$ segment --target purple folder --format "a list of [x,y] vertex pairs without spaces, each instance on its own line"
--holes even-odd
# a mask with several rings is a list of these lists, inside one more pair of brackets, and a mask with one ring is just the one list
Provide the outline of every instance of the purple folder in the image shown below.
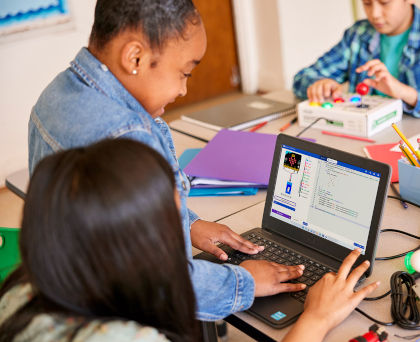
[[214,138],[208,143],[184,169],[185,173],[190,176],[219,179],[224,180],[250,182],[264,186],[268,185],[276,139],[276,135],[241,131],[236,131],[224,129],[218,132]]

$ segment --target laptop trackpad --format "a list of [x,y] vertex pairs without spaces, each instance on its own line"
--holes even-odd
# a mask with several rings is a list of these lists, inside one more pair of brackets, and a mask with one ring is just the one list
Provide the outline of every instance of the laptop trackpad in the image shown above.
[[283,328],[295,322],[300,314],[303,312],[304,304],[291,297],[289,293],[282,293],[277,295],[266,297],[259,297],[254,300],[254,303],[248,311],[249,314],[256,316],[261,319],[266,323],[275,328]]

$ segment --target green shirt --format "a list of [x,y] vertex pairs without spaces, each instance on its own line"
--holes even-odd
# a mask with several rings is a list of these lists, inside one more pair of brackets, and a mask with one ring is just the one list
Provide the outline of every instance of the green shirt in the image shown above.
[[[391,36],[383,34],[380,35],[380,59],[385,65],[392,76],[397,79],[399,78],[399,65],[402,54],[404,48],[407,44],[408,38],[411,28],[402,33],[398,35]],[[374,93],[379,95],[389,97],[378,90],[375,90]]]

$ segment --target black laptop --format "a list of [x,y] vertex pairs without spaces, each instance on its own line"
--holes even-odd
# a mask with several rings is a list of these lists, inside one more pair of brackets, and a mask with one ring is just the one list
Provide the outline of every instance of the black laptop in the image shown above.
[[[277,138],[262,222],[262,228],[255,228],[241,235],[259,245],[265,245],[264,251],[254,256],[247,255],[222,245],[229,256],[228,263],[239,264],[246,259],[265,259],[288,265],[305,264],[305,270],[302,276],[295,281],[307,284],[307,290],[291,293],[284,293],[273,296],[256,298],[248,312],[275,328],[282,328],[294,322],[303,310],[303,304],[309,287],[322,277],[326,272],[337,271],[342,261],[357,246],[363,251],[354,267],[367,259],[371,264],[364,277],[371,275],[383,211],[390,179],[391,169],[389,165],[322,145],[313,143],[286,135],[280,134]],[[197,258],[220,262],[214,256],[202,252]]]

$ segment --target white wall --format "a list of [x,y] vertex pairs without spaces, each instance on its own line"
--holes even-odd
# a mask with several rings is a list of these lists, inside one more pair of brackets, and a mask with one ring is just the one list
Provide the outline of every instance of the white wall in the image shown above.
[[[259,82],[258,89],[263,90],[272,90],[283,89],[285,86],[286,71],[283,66],[284,54],[284,44],[281,40],[282,38],[280,34],[279,27],[280,21],[285,20],[279,15],[278,6],[278,0],[255,0],[256,29],[258,38],[257,41],[257,48],[259,60],[258,77]],[[289,1],[291,3],[295,3],[297,0]]]
[[282,68],[284,72],[284,85],[286,89],[291,89],[292,85],[293,77],[300,69],[313,63],[317,58],[328,50],[340,40],[346,28],[350,27],[353,23],[353,17],[351,1],[345,0],[322,0],[322,2],[310,0],[278,0],[279,28],[282,54],[283,58]]
[[27,124],[31,109],[41,92],[57,73],[65,69],[81,47],[86,45],[93,20],[95,0],[69,0],[72,19],[71,28],[67,24],[64,30],[60,26],[26,34],[14,40],[0,41],[0,186],[4,185],[5,176],[20,169],[27,167]]
[[[241,66],[246,64],[247,68],[241,67],[242,82],[244,91],[256,89],[268,91],[282,89],[291,89],[294,74],[303,67],[312,63],[321,55],[339,41],[345,29],[353,24],[352,0],[325,0],[321,1],[305,0],[233,0],[235,19],[237,23],[237,38],[240,61]],[[249,67],[251,60],[255,60],[256,65]],[[251,19],[249,13],[252,9]],[[249,84],[252,80],[255,83]],[[253,32],[252,36],[248,32]],[[248,21],[245,25],[244,20]]]

